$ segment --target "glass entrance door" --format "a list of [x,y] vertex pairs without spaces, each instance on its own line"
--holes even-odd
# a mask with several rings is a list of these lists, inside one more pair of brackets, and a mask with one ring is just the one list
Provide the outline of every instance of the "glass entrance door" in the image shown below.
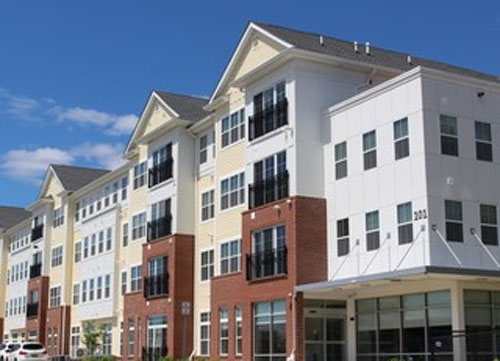
[[156,361],[167,354],[167,316],[153,316],[148,318],[148,325],[147,344],[146,357],[148,361]]
[[306,307],[304,323],[305,323],[305,349],[306,361],[342,361],[346,360],[345,353],[345,335],[346,331],[345,310],[340,303],[333,304],[322,301],[316,301],[315,307]]

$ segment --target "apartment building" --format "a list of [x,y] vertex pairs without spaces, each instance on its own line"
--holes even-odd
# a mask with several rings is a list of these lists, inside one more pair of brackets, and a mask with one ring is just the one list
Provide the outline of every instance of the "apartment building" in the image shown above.
[[50,166],[37,201],[25,211],[0,212],[2,285],[0,291],[4,339],[39,339],[46,343],[51,355],[76,355],[82,347],[83,326],[89,322],[105,331],[99,352],[129,359],[157,360],[161,356],[218,360],[490,360],[498,353],[497,315],[500,305],[498,230],[499,145],[500,81],[498,77],[410,55],[305,32],[252,22],[245,30],[210,99],[152,91],[124,152],[125,165],[112,171],[63,166]]

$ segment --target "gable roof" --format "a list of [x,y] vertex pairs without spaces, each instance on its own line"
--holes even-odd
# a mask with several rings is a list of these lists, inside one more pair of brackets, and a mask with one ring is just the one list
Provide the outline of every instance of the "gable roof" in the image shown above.
[[142,129],[144,129],[146,125],[144,120],[146,116],[152,108],[156,101],[161,104],[172,114],[174,118],[181,119],[193,123],[203,119],[211,113],[203,109],[208,102],[208,99],[199,97],[163,91],[153,90],[150,95],[131,134],[124,153],[127,154],[131,150],[134,143]]
[[201,120],[211,113],[202,108],[208,103],[208,99],[204,98],[168,92],[160,91],[155,90],[154,92],[184,120],[195,121]]
[[79,189],[95,180],[100,177],[109,172],[109,170],[94,168],[81,167],[64,165],[51,165],[50,167],[52,168],[55,174],[60,181],[64,189],[68,191],[73,192]]
[[[402,71],[406,71],[419,66],[425,67],[480,79],[500,83],[500,77],[493,75],[469,69],[416,56],[411,54],[398,52],[370,46],[370,55],[365,54],[365,45],[359,44],[359,52],[354,51],[354,43],[319,34],[286,28],[279,26],[255,22],[252,22],[257,26],[299,49],[346,59],[353,61],[392,68]],[[320,42],[320,36],[323,36],[323,46]],[[411,55],[411,63],[408,63],[408,56]]]
[[18,207],[0,206],[0,229],[7,229],[31,217],[31,212],[30,212],[23,208]]

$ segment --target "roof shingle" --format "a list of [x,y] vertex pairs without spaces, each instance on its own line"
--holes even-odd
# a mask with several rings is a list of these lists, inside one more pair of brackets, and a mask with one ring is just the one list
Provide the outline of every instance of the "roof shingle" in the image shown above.
[[92,182],[98,178],[109,172],[109,170],[93,168],[79,167],[75,166],[59,165],[51,165],[54,171],[61,182],[65,190],[73,192]]
[[154,92],[169,106],[177,113],[179,114],[180,118],[191,121],[197,121],[203,119],[211,113],[204,110],[203,107],[208,103],[208,99],[204,98],[185,95],[155,90]]
[[[322,34],[317,34],[278,26],[254,22],[258,26],[295,47],[300,49],[343,58],[348,60],[392,68],[402,71],[407,71],[415,67],[420,66],[484,80],[500,83],[500,77],[469,69],[415,56],[411,54],[398,52],[370,46],[370,55],[366,55],[364,45],[359,44],[359,51],[355,53],[353,42],[338,39],[326,36],[323,36],[323,45],[321,45],[319,39]],[[411,63],[408,63],[408,55],[411,55]]]
[[30,212],[23,208],[18,207],[0,206],[0,229],[7,229],[31,217],[31,212]]

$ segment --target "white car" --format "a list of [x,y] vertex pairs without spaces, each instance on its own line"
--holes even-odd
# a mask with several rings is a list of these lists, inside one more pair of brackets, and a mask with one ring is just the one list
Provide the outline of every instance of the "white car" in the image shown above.
[[0,361],[8,361],[9,359],[9,355],[11,351],[16,349],[20,347],[20,344],[16,342],[10,342],[8,343],[2,344],[2,347],[0,347]]
[[7,361],[48,361],[48,356],[47,351],[44,346],[40,343],[36,342],[25,342],[11,348],[9,344],[10,352],[8,352],[8,357]]

